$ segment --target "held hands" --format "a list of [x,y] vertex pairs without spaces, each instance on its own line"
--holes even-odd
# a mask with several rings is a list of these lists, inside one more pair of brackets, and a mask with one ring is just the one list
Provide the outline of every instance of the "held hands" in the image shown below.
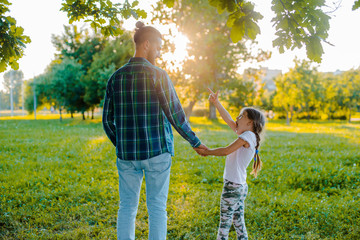
[[215,94],[209,87],[208,90],[210,93],[209,97],[209,101],[212,103],[214,103],[218,101],[218,96],[219,92],[218,90]]
[[206,156],[210,155],[209,150],[210,149],[199,149],[197,152],[198,154],[202,156]]
[[204,144],[202,144],[196,148],[192,148],[200,155],[202,156],[206,156],[209,154],[206,154],[208,149]]

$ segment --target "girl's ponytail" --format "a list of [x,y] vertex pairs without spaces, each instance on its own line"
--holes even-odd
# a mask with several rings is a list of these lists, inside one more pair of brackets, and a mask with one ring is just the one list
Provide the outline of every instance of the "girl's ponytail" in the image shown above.
[[260,138],[260,137],[257,131],[254,128],[255,132],[256,140],[256,144],[254,158],[253,169],[250,174],[254,175],[254,177],[257,177],[258,172],[261,170],[262,164],[259,154]]
[[242,111],[246,111],[247,113],[248,118],[253,121],[253,131],[256,137],[256,144],[254,158],[253,169],[251,173],[255,177],[257,177],[258,173],[261,169],[262,165],[262,162],[259,155],[259,151],[260,143],[261,139],[259,134],[262,132],[265,125],[265,117],[263,113],[261,111],[251,107],[247,107],[242,110]]
[[257,139],[257,144],[255,148],[254,161],[253,165],[253,169],[251,173],[256,178],[258,173],[261,169],[262,165],[261,159],[260,158],[258,149],[260,144],[260,138],[259,134],[255,131],[256,141]]

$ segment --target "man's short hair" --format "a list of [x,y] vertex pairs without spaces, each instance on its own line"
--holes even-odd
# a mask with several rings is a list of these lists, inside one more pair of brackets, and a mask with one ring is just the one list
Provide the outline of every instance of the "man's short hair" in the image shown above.
[[140,44],[147,40],[154,42],[159,38],[161,39],[162,37],[161,33],[156,29],[153,27],[149,26],[145,26],[145,25],[143,22],[139,21],[136,23],[136,27],[134,37],[134,41],[136,45]]

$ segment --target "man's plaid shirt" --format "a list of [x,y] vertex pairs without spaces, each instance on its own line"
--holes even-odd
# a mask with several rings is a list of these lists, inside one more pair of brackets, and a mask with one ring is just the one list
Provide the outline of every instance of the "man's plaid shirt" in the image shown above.
[[129,62],[115,72],[110,78],[108,82],[105,97],[103,113],[103,126],[107,135],[116,148],[116,153],[117,157],[123,160],[143,160],[168,152],[174,155],[174,146],[173,135],[171,125],[175,128],[178,133],[194,147],[198,147],[201,143],[191,128],[188,122],[173,85],[169,77],[165,71],[153,65],[144,58],[131,58]]

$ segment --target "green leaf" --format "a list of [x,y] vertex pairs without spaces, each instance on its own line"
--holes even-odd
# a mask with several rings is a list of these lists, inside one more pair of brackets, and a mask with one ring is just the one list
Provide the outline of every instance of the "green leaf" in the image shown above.
[[163,3],[169,8],[173,8],[174,6],[174,4],[175,0],[163,0]]
[[139,18],[136,12],[132,10],[131,11],[131,15],[136,19],[138,19]]
[[1,60],[0,63],[0,72],[4,72],[6,70],[7,66],[6,62],[3,60]]
[[319,38],[317,36],[314,36],[310,37],[309,41],[306,45],[307,53],[308,58],[316,62],[321,63],[321,57],[323,53],[323,50],[322,45]]
[[232,28],[234,24],[234,22],[235,22],[237,18],[236,14],[230,14],[228,18],[227,23],[226,23],[229,28]]
[[9,16],[5,18],[7,19],[6,20],[11,24],[16,24],[16,20],[13,18]]
[[143,18],[147,18],[147,14],[145,10],[138,10],[136,11],[139,17]]
[[256,36],[260,33],[260,29],[258,25],[254,22],[251,20],[249,20],[245,22],[245,33],[250,39],[255,40]]
[[112,8],[112,4],[113,5],[111,1],[109,0],[107,0],[107,5],[111,8]]
[[232,41],[235,43],[240,41],[243,37],[245,33],[245,29],[244,22],[243,18],[236,20],[231,30],[230,36]]
[[221,15],[225,10],[225,6],[220,2],[222,1],[216,0],[209,0],[209,4],[212,6],[216,7],[218,11],[218,13]]
[[132,4],[132,8],[135,8],[137,5],[138,7],[139,1],[136,0],[136,2],[135,0]]
[[360,0],[356,0],[358,1],[355,1],[354,6],[353,4],[352,10],[356,10],[356,9],[360,8]]

